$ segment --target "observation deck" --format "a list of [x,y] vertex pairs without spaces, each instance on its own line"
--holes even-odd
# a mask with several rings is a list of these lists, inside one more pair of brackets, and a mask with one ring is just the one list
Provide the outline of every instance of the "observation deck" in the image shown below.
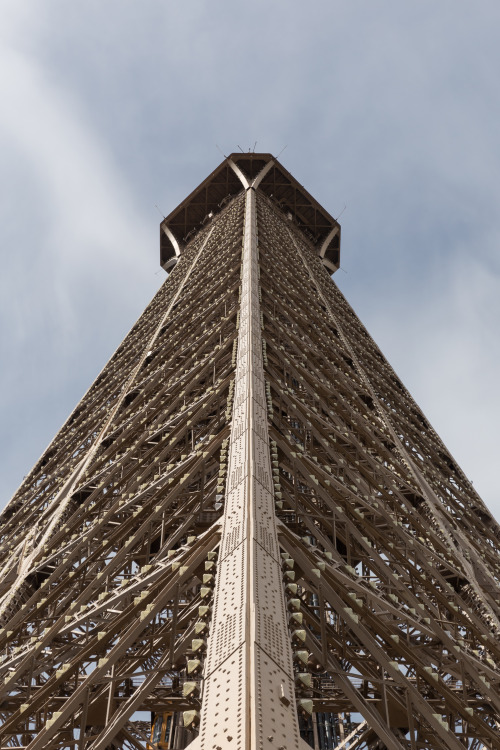
[[317,252],[330,274],[334,273],[340,265],[340,225],[279,162],[271,153],[232,153],[183,201],[160,223],[160,264],[166,271],[170,271],[195,233],[204,225],[208,224],[223,208],[231,198],[249,186],[250,182],[262,171],[262,176],[256,189],[260,191],[275,203],[302,232]]

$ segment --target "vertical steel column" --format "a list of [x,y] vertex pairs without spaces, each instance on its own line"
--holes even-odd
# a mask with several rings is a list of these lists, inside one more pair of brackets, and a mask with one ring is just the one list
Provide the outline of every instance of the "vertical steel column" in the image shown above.
[[263,366],[259,290],[258,252],[255,190],[251,186],[246,193],[240,313],[234,402],[229,455],[227,492],[211,630],[205,667],[204,696],[199,739],[194,743],[204,750],[247,750],[261,748],[290,750],[301,745],[295,705],[291,648],[288,631],[275,518]]

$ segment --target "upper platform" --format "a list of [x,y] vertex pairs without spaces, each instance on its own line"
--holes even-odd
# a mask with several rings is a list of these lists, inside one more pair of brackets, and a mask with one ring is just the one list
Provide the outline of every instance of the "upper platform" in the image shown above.
[[161,265],[167,271],[171,269],[194,234],[203,226],[210,222],[229,200],[243,189],[253,186],[264,194],[299,227],[315,249],[331,274],[338,269],[340,262],[340,225],[271,154],[259,153],[233,153],[224,160],[190,195],[161,222],[160,229],[160,243]]

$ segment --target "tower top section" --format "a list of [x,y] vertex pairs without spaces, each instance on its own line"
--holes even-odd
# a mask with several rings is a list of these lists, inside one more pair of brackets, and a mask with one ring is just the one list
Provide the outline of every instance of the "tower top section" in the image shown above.
[[160,226],[160,264],[167,272],[173,267],[192,237],[218,214],[231,198],[243,190],[252,187],[262,192],[280,208],[290,221],[298,227],[314,248],[331,274],[337,270],[340,264],[340,225],[280,163],[271,153],[232,153],[183,201],[163,220]]

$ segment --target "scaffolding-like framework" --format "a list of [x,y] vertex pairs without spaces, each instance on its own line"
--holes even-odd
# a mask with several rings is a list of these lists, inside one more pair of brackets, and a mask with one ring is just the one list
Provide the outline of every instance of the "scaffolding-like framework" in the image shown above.
[[500,746],[500,528],[330,278],[339,264],[340,226],[270,154],[231,154],[161,225],[161,261],[169,277],[0,516],[0,749],[146,750],[304,750],[308,745],[320,750],[498,750]]

